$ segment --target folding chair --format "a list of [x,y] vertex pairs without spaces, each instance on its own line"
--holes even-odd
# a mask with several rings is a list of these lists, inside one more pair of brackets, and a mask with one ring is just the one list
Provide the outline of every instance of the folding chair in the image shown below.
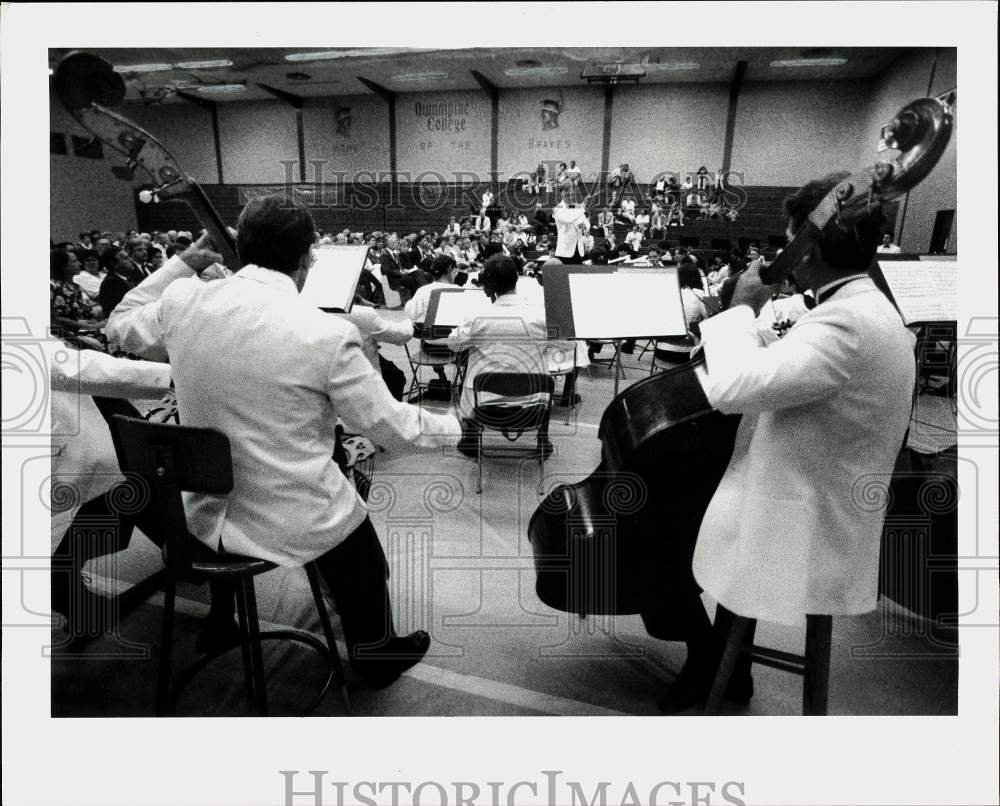
[[224,434],[216,430],[150,422],[117,414],[112,417],[112,436],[122,474],[143,480],[152,494],[154,510],[163,528],[166,580],[156,704],[156,715],[174,714],[179,694],[201,669],[238,645],[215,650],[181,674],[171,687],[172,653],[176,587],[179,582],[203,584],[213,579],[230,581],[236,588],[245,690],[259,715],[268,715],[268,707],[261,638],[291,640],[316,650],[329,665],[329,673],[323,686],[305,710],[313,711],[336,680],[346,714],[351,713],[343,666],[320,584],[320,573],[313,562],[304,565],[327,643],[306,632],[295,630],[260,631],[253,578],[277,567],[274,563],[261,559],[213,551],[188,531],[181,491],[223,496],[231,492],[233,483],[230,443]]
[[[539,472],[538,495],[542,494],[542,476],[547,442],[547,428],[550,415],[555,381],[550,374],[497,372],[478,375],[473,379],[474,407],[474,419],[480,427],[477,433],[477,494],[482,492],[483,433],[485,429],[498,431],[513,444],[525,431],[536,431],[538,439],[534,447],[511,446],[505,447],[489,447],[490,455],[501,456],[512,456],[532,454],[537,457]],[[546,400],[536,402],[503,402],[500,398],[517,399],[529,398],[544,394]],[[497,395],[494,399],[481,403],[479,397],[483,394]]]

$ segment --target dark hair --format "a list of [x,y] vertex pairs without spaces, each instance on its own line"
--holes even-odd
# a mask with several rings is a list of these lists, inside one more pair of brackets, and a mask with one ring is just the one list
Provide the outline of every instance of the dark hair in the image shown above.
[[608,250],[603,246],[593,248],[587,258],[591,261],[592,265],[607,265],[609,260]]
[[58,248],[50,250],[50,279],[63,280],[65,272],[70,262],[70,255],[69,250]]
[[480,275],[480,283],[487,293],[497,296],[514,291],[517,283],[518,271],[516,263],[510,258],[501,254],[494,256],[487,260],[483,270]]
[[429,273],[434,279],[438,279],[444,276],[456,268],[456,261],[449,255],[442,255],[435,257],[430,268]]
[[692,262],[682,262],[678,268],[678,274],[679,284],[681,288],[687,288],[699,290],[703,289],[702,274]]
[[101,253],[100,261],[102,269],[110,273],[116,269],[118,256],[125,250],[121,247],[112,246]]
[[[873,258],[885,226],[885,217],[880,207],[874,205],[869,213],[859,218],[850,229],[835,232],[824,236],[818,247],[819,256],[832,268],[844,271],[862,271],[867,269]],[[837,172],[807,183],[783,201],[782,212],[790,222],[793,233],[797,232],[805,223],[808,216],[834,187],[851,174],[847,172]]]
[[280,194],[274,194],[249,201],[240,214],[237,226],[237,250],[242,264],[253,264],[287,274],[295,272],[299,267],[302,256],[308,252],[314,242],[315,226],[311,213],[304,204]]
[[94,259],[100,261],[100,256],[94,249],[77,249],[76,253],[81,262],[84,263],[89,259],[93,258]]

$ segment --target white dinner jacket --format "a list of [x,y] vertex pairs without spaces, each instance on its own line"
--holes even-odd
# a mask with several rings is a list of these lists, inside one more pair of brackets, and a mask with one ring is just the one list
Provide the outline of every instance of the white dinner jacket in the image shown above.
[[109,339],[140,355],[169,356],[182,424],[218,429],[228,436],[232,446],[234,489],[226,498],[185,494],[185,507],[192,533],[211,547],[267,559],[284,566],[300,565],[328,551],[349,536],[366,517],[366,505],[332,459],[338,415],[351,429],[371,435],[380,446],[455,446],[461,429],[454,415],[436,415],[393,399],[381,378],[363,354],[361,337],[356,327],[342,317],[321,312],[302,299],[289,276],[250,264],[228,279],[206,282],[191,276],[191,271],[176,257],[127,295],[108,323]]
[[875,609],[885,496],[876,493],[888,486],[910,417],[914,375],[914,339],[886,297],[866,278],[849,283],[799,319],[783,338],[761,348],[751,309],[741,305],[700,323],[708,370],[701,383],[711,404],[722,412],[743,414],[732,460],[703,519],[694,556],[694,576],[709,595],[739,615],[790,624],[799,623],[806,614],[859,614]]

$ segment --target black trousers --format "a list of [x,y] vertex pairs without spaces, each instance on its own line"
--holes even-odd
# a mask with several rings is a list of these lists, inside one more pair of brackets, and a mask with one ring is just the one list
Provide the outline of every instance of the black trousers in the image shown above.
[[352,664],[363,666],[365,659],[377,657],[380,648],[396,635],[393,625],[392,611],[387,581],[389,574],[388,564],[380,542],[370,519],[366,517],[363,523],[344,541],[314,561],[328,585],[339,612]]

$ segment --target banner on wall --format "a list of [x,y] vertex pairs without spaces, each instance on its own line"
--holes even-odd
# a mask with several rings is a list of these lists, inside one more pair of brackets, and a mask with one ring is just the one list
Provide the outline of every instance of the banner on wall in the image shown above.
[[410,139],[416,152],[442,159],[460,159],[464,162],[469,155],[481,150],[484,132],[481,131],[483,112],[477,102],[457,97],[431,95],[414,100],[409,108],[412,115],[401,123],[409,130],[404,135]]

